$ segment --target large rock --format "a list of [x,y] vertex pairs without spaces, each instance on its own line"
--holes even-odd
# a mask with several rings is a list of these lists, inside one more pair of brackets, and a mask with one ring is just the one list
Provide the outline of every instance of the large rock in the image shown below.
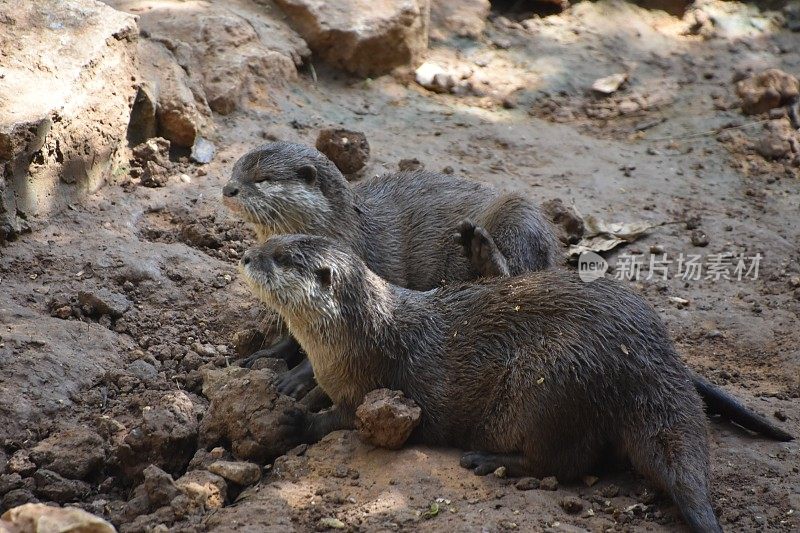
[[230,367],[225,369],[205,371],[203,393],[211,402],[200,426],[200,444],[207,449],[221,443],[229,443],[234,456],[240,459],[262,463],[267,462],[286,452],[298,443],[288,438],[280,421],[285,412],[297,406],[296,402],[289,397],[278,393],[274,385],[275,373],[266,369],[250,370],[239,367]]
[[2,515],[1,519],[11,524],[20,533],[116,533],[115,528],[108,522],[81,509],[69,507],[62,508],[41,504],[29,503],[9,510]]
[[296,29],[308,42],[313,52],[326,61],[337,67],[349,72],[364,76],[385,74],[396,67],[417,62],[427,47],[430,12],[430,0],[339,0],[334,2],[325,0],[276,0],[277,4],[287,13]]
[[[167,48],[173,57],[172,64],[178,63],[188,77],[181,82],[192,91],[199,112],[207,104],[215,113],[226,114],[233,112],[246,99],[260,101],[271,94],[275,87],[297,78],[297,67],[310,52],[305,42],[278,17],[269,13],[269,4],[257,12],[252,8],[247,10],[237,2],[211,2],[196,0],[105,0],[119,9],[134,12],[140,16],[139,24],[153,42],[158,42]],[[162,129],[160,133],[178,146],[190,146],[184,141],[178,141]],[[145,72],[145,78],[153,82],[159,80],[159,73],[153,70]],[[155,50],[143,52],[143,62],[149,60]],[[162,106],[163,95],[156,95],[158,107]],[[183,95],[182,102],[191,102]]]
[[432,39],[444,40],[452,36],[477,38],[483,33],[491,7],[490,0],[431,0],[431,12],[430,16],[431,24],[430,34]]
[[119,150],[124,146],[130,111],[136,92],[136,41],[138,33],[134,18],[93,0],[0,0],[0,38],[3,54],[0,82],[0,179],[0,244],[16,235],[23,228],[16,214],[21,213],[28,218],[46,216],[65,206],[76,197],[99,188],[109,175]]

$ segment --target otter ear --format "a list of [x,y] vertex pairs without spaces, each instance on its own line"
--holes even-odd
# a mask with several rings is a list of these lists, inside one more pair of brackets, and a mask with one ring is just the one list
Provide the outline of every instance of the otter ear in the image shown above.
[[317,175],[317,169],[312,165],[303,165],[298,171],[298,177],[310,184],[313,184],[316,179]]
[[319,282],[322,287],[326,289],[330,287],[332,282],[332,271],[330,267],[324,267],[316,270],[315,273]]

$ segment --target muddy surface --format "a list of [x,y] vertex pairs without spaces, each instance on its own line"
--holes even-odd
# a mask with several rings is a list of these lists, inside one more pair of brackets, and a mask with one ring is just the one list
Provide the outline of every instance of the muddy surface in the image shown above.
[[[638,281],[630,281],[663,316],[686,363],[797,435],[800,431],[800,153],[766,157],[758,147],[789,115],[743,115],[733,81],[771,67],[800,76],[800,34],[789,30],[780,12],[734,2],[703,2],[718,22],[711,28],[691,12],[675,16],[621,2],[582,3],[545,18],[493,11],[479,39],[451,36],[432,41],[426,57],[447,67],[480,74],[480,83],[464,94],[433,92],[416,85],[412,69],[373,79],[353,78],[319,64],[303,66],[296,81],[257,95],[230,115],[214,115],[216,156],[210,164],[198,166],[174,148],[163,187],[146,187],[124,167],[114,174],[113,182],[0,251],[0,467],[11,457],[2,479],[3,508],[27,501],[73,502],[131,532],[165,524],[177,530],[521,530],[674,530],[683,527],[674,506],[626,469],[597,472],[577,485],[476,476],[458,467],[459,450],[409,447],[393,452],[361,443],[354,432],[336,432],[314,447],[299,447],[263,467],[260,483],[247,489],[230,482],[226,492],[217,490],[221,477],[201,469],[203,494],[165,507],[130,504],[150,462],[175,479],[214,460],[231,460],[230,449],[198,452],[198,432],[210,404],[202,380],[213,369],[227,369],[244,352],[271,340],[256,334],[244,348],[242,329],[270,330],[271,317],[237,277],[236,262],[254,239],[249,229],[220,204],[221,189],[236,158],[257,143],[278,138],[313,145],[321,128],[342,128],[365,132],[371,154],[361,177],[397,169],[400,160],[417,158],[426,169],[445,170],[522,192],[542,203],[555,198],[608,222],[646,221],[656,226],[644,238],[606,254],[612,269],[638,253],[644,265]],[[770,443],[722,422],[711,422],[714,501],[727,531],[792,531],[800,527],[800,450],[797,443]],[[666,280],[656,271],[648,279],[650,255],[689,256],[761,255],[757,279],[682,279],[673,262]],[[625,72],[628,80],[610,96],[600,96],[589,90],[596,79]],[[60,458],[57,443],[74,442],[75,457]],[[236,9],[261,9],[242,1]]]

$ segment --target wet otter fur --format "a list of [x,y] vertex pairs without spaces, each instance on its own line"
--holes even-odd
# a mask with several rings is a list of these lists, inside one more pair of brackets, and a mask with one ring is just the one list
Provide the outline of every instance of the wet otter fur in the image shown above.
[[583,284],[574,273],[556,269],[450,285],[425,292],[405,289],[384,281],[343,245],[314,235],[277,236],[245,254],[239,264],[247,282],[264,301],[279,312],[308,355],[319,383],[336,405],[329,411],[315,414],[293,411],[284,420],[288,428],[310,443],[332,430],[353,427],[354,410],[370,390],[383,387],[402,391],[420,406],[423,418],[414,435],[416,441],[471,450],[462,457],[462,465],[484,475],[503,465],[510,475],[556,476],[566,481],[584,474],[612,450],[626,455],[636,469],[673,498],[692,531],[721,531],[710,501],[707,427],[702,404],[689,372],[677,354],[659,317],[644,299],[609,279]]
[[[234,211],[253,224],[261,242],[273,234],[298,233],[326,236],[349,247],[378,275],[391,283],[411,289],[428,290],[447,282],[472,280],[482,277],[519,274],[549,268],[559,264],[560,246],[550,225],[535,205],[522,195],[501,192],[490,186],[454,176],[429,172],[402,173],[365,180],[351,186],[331,161],[314,148],[286,142],[273,142],[249,151],[235,163],[231,178],[223,190],[223,201]],[[693,375],[694,385],[706,403],[709,414],[718,414],[748,429],[777,440],[788,440],[790,436],[747,408],[736,398],[697,375]],[[313,385],[313,371],[307,361],[302,362],[297,342],[289,337],[267,350],[254,354],[245,364],[263,356],[282,356],[294,368],[283,376],[279,385],[281,392],[297,396]],[[457,226],[459,231],[454,237],[459,246],[453,246],[450,235]]]

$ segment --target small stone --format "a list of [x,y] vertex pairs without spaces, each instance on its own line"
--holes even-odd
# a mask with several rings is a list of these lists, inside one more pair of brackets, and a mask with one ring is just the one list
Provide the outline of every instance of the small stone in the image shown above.
[[700,247],[704,247],[708,245],[710,241],[708,236],[701,230],[697,229],[692,231],[691,236],[691,241],[694,246]]
[[5,494],[0,502],[0,507],[7,509],[11,509],[18,506],[29,503],[37,503],[39,501],[31,491],[27,489],[21,488],[19,489],[14,489]]
[[356,427],[361,438],[370,444],[391,449],[396,449],[400,448],[420,421],[421,409],[410,399],[405,397],[401,391],[393,391],[386,389],[379,389],[366,394],[363,403],[356,409]]
[[575,497],[569,497],[562,499],[559,503],[560,507],[568,514],[578,514],[583,510],[584,506],[583,502],[579,499]]
[[257,464],[239,461],[217,461],[208,466],[209,471],[241,486],[248,486],[257,483],[261,477],[261,469]]
[[188,472],[179,479],[175,481],[175,486],[191,500],[206,509],[215,509],[220,508],[224,505],[227,494],[227,486],[223,478],[213,473],[203,470],[194,470]]
[[33,473],[36,469],[36,464],[31,460],[28,452],[24,450],[18,450],[9,458],[7,468],[8,472],[20,474],[22,477],[26,477]]
[[332,529],[346,529],[346,524],[340,520],[336,518],[332,517],[326,517],[320,519],[318,523],[318,527],[323,530]]
[[792,276],[789,281],[789,284],[794,288],[800,288],[800,276]]
[[153,162],[162,167],[169,167],[169,161],[170,141],[160,137],[154,137],[147,140],[133,148],[132,152],[134,159],[140,166],[145,167],[148,162]]
[[558,489],[559,484],[557,478],[553,476],[549,476],[542,479],[540,483],[539,489],[543,490],[554,491]]
[[530,477],[523,477],[516,481],[515,486],[518,490],[526,491],[540,488],[540,480],[536,478]]
[[3,495],[12,490],[18,489],[23,486],[23,480],[19,473],[12,473],[10,474],[6,474],[0,475],[0,495]]
[[453,89],[455,82],[453,75],[445,70],[442,66],[432,62],[425,62],[416,69],[415,74],[415,81],[423,87],[432,91],[440,93],[448,93]]
[[196,163],[203,164],[207,164],[212,161],[215,154],[215,147],[212,142],[200,136],[197,136],[191,150],[190,159]]
[[158,377],[158,370],[153,365],[142,359],[138,359],[130,363],[126,368],[127,371],[138,379],[146,383],[148,383],[154,380]]
[[497,468],[494,472],[495,477],[502,479],[506,477],[507,475],[507,468],[504,466],[502,466]]
[[408,159],[403,159],[399,161],[398,166],[400,171],[409,172],[415,171],[419,171],[424,169],[424,165],[419,159],[415,158]]
[[766,159],[780,159],[790,154],[792,150],[789,138],[778,132],[771,131],[766,133],[756,142],[755,147],[756,151]]
[[788,419],[787,415],[781,410],[776,410],[774,413],[775,418],[776,418],[781,421],[784,422]]
[[736,83],[736,91],[742,102],[742,111],[746,114],[758,114],[766,112],[773,108],[785,105],[800,95],[800,82],[797,78],[778,69],[773,68],[749,77]]
[[104,289],[98,289],[91,291],[80,291],[78,294],[78,299],[81,305],[88,306],[94,316],[109,315],[114,318],[118,318],[131,308],[131,303],[126,296]]
[[55,432],[49,437],[40,442],[30,451],[30,458],[41,468],[45,468],[69,479],[87,479],[100,471],[106,460],[106,443],[98,434],[88,428],[80,427],[74,427]]
[[259,330],[255,328],[241,329],[234,333],[231,341],[237,354],[242,357],[248,356],[265,347],[266,339],[264,334]]
[[344,175],[353,174],[361,170],[366,164],[370,155],[370,147],[365,134],[361,132],[342,129],[325,129],[320,131],[316,143],[316,148],[330,159]]
[[609,484],[601,489],[601,495],[606,498],[612,498],[618,496],[620,490],[618,486],[614,484]]
[[149,501],[157,506],[171,500],[181,493],[176,486],[171,475],[154,465],[149,465],[143,472],[144,478],[143,487]]
[[585,233],[585,224],[583,219],[573,207],[565,205],[559,197],[545,202],[541,206],[543,211],[548,216],[555,226],[559,240],[566,244],[575,244],[580,241]]
[[71,306],[67,305],[55,309],[52,314],[58,318],[65,319],[69,318],[72,314],[73,311]]

